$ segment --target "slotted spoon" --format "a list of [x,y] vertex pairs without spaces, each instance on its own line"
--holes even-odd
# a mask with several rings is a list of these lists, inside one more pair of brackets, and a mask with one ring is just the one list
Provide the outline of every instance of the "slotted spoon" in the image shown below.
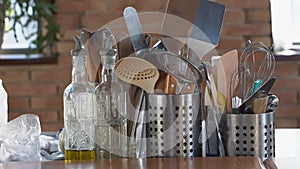
[[120,59],[115,65],[115,72],[117,76],[118,77],[122,80],[130,84],[133,84],[140,87],[146,91],[148,93],[153,93],[154,89],[154,87],[159,77],[159,72],[155,66],[149,62],[143,59],[135,57],[127,57]]

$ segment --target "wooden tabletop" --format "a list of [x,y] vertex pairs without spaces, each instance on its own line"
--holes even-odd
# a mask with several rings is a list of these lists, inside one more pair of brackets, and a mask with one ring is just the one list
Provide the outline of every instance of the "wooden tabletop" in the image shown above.
[[[65,163],[65,161],[32,162],[8,162],[0,163],[0,169],[69,169],[115,169],[166,169],[171,169],[175,168],[184,169],[207,169],[205,168],[212,169],[264,169],[263,165],[259,159],[255,157],[207,157],[205,158],[157,158],[135,159],[123,159],[101,160],[79,162]],[[300,164],[300,129],[276,129],[275,132],[276,137],[275,138],[276,157],[274,161],[278,168],[279,169],[293,169],[299,168]]]
[[216,157],[210,157],[208,158],[156,158],[134,159],[121,159],[103,160],[99,160],[91,161],[66,163],[63,161],[37,162],[12,162],[0,164],[0,168],[7,169],[56,169],[195,169],[257,169],[263,169],[262,165],[256,157],[226,157],[222,158]]

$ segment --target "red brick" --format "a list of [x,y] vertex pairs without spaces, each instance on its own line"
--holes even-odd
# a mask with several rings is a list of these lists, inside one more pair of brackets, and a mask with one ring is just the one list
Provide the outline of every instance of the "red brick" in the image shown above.
[[234,49],[239,49],[244,48],[246,41],[242,38],[237,39],[221,38],[219,44],[217,48],[218,50],[223,49],[231,50]]
[[[99,29],[105,25],[111,23],[113,21],[122,17],[122,13],[112,13],[96,14],[90,13],[92,14],[88,14],[84,16],[83,16],[82,20],[83,26],[81,27],[87,28],[91,31],[95,31]],[[117,24],[113,26],[117,27],[115,28],[120,27],[120,23],[117,23]],[[124,22],[120,22],[124,25],[122,26],[125,26]]]
[[61,69],[65,69],[63,70],[68,71],[70,76],[71,76],[72,62],[72,58],[69,54],[68,56],[62,56],[58,57],[58,67]]
[[31,100],[31,105],[33,109],[47,109],[51,110],[56,109],[62,109],[62,103],[63,101],[62,96],[50,96],[52,97],[46,96],[48,97],[32,97]]
[[41,125],[42,131],[47,132],[47,131],[50,132],[56,132],[60,130],[62,127],[63,129],[63,122],[59,122],[55,123],[42,123]]
[[65,88],[71,83],[63,83],[65,84],[60,84],[58,87],[58,94],[59,96],[63,96],[63,95]]
[[261,23],[263,24],[251,24],[233,25],[224,25],[222,29],[222,36],[244,36],[265,35],[270,35],[271,33],[271,29],[270,24],[266,23]]
[[261,10],[248,10],[246,13],[246,19],[248,23],[251,22],[249,23],[259,22],[263,22],[267,23],[270,22],[271,18],[270,14],[270,10],[268,9],[263,9]]
[[282,78],[277,78],[277,79],[272,89],[275,90],[283,91],[286,90],[300,90],[300,77],[280,77]]
[[74,49],[74,41],[63,41],[56,43],[58,44],[57,51],[61,54],[59,55],[66,56],[70,56],[70,50]]
[[8,97],[8,101],[9,111],[22,110],[28,110],[29,108],[29,98],[25,97]]
[[43,82],[69,82],[71,80],[71,76],[70,71],[64,70],[59,70],[55,71],[51,70],[52,71],[35,71],[31,73],[32,81]]
[[24,70],[18,71],[7,71],[1,70],[0,73],[0,79],[2,79],[3,83],[4,84],[8,82],[17,82],[28,81],[29,79],[28,71]]
[[89,11],[90,12],[103,12],[107,11],[107,1],[97,0],[59,0],[55,3],[58,5],[58,11],[66,13],[77,13]]
[[222,4],[226,5],[227,8],[245,8],[249,9],[253,8],[258,9],[264,8],[268,8],[270,7],[270,3],[269,0],[218,0],[216,1]]
[[297,128],[299,127],[298,123],[299,119],[291,118],[282,118],[278,119],[278,117],[275,121],[275,127],[278,128]]
[[41,123],[55,122],[59,122],[58,113],[54,111],[40,112],[32,112],[28,111],[30,112],[10,112],[9,115],[9,120],[15,119],[16,118],[24,114],[34,114],[38,115],[39,119]]
[[241,10],[226,10],[224,17],[224,25],[233,24],[240,24],[245,23],[245,12]]
[[276,62],[275,70],[274,75],[274,76],[279,77],[284,77],[289,76],[289,77],[293,76],[295,76],[293,77],[298,76],[298,66],[296,62]]
[[42,112],[36,112],[33,114],[37,114],[39,116],[40,120],[42,123],[55,122],[59,122],[59,119],[58,112],[54,111],[49,111],[45,112],[41,111]]
[[66,28],[73,28],[75,30],[80,28],[81,22],[81,16],[78,14],[59,14],[57,18],[57,22],[61,27]]
[[280,104],[280,105],[289,104],[297,104],[297,93],[294,91],[274,91],[273,94],[274,94],[279,98]]
[[109,10],[112,11],[118,11],[122,12],[127,6],[134,6],[132,7],[136,8],[137,12],[148,11],[155,12],[153,11],[158,11],[163,12],[164,10],[164,2],[163,4],[162,0],[122,0],[124,1],[116,0],[110,0],[109,3]]
[[280,104],[280,105],[277,109],[275,113],[276,117],[276,118],[287,117],[296,118],[300,117],[300,105],[290,104]]
[[61,40],[73,41],[73,39],[74,35],[78,35],[78,33],[76,29],[73,28],[75,27],[69,28],[63,27],[65,28],[61,30],[63,34],[63,39]]
[[9,112],[8,117],[8,121],[10,121],[24,114],[27,114],[23,112],[22,113],[18,112]]
[[54,84],[41,84],[23,83],[25,84],[20,83],[18,84],[11,84],[6,86],[6,90],[7,90],[9,96],[25,96],[40,95],[38,96],[47,95],[55,95],[56,93],[56,85]]
[[58,115],[59,121],[64,121],[63,107],[62,106],[62,110],[58,112]]
[[267,47],[271,47],[272,45],[272,43],[271,36],[252,36],[250,37],[246,40],[251,40],[252,42],[256,42],[255,41],[264,43]]

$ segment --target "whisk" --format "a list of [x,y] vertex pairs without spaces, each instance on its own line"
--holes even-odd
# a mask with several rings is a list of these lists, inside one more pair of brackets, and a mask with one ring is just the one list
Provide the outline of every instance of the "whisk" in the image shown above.
[[254,42],[248,41],[248,45],[246,47],[243,51],[240,58],[239,65],[239,76],[241,88],[241,96],[242,100],[244,100],[252,94],[254,90],[253,88],[253,84],[258,80],[264,83],[270,79],[273,74],[275,67],[275,59],[273,54],[269,48],[261,42]]
[[238,68],[235,72],[231,80],[231,98],[236,98],[237,95],[240,98],[242,102],[252,95],[259,86],[255,86],[256,82],[260,82],[262,84],[268,81],[272,77],[275,67],[275,58],[270,48],[261,42],[254,42],[248,41],[247,45],[244,49],[240,57]]

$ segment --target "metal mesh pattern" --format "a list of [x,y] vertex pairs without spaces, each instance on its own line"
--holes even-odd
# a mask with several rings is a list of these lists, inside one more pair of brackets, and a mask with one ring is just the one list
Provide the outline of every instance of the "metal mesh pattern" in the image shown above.
[[263,161],[269,157],[275,157],[275,135],[274,116],[274,112],[269,113],[257,114],[226,114],[224,117],[225,123],[222,134],[224,141],[226,154],[230,156],[259,156]]
[[201,124],[200,115],[198,115],[200,109],[199,105],[200,101],[200,94],[196,94],[180,95],[158,95],[150,94],[148,98],[148,109],[147,114],[149,122],[148,131],[149,136],[149,140],[147,143],[147,150],[150,156],[167,157],[190,157],[201,156],[201,148],[198,140],[201,128]]

